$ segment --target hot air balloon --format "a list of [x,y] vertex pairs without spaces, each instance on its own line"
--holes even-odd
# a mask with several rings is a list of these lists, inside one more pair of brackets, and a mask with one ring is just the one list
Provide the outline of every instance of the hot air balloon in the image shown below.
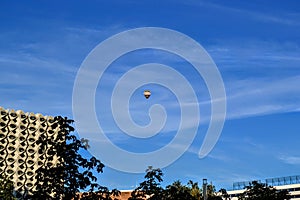
[[148,99],[151,95],[151,94],[150,90],[145,90],[144,93],[145,98]]

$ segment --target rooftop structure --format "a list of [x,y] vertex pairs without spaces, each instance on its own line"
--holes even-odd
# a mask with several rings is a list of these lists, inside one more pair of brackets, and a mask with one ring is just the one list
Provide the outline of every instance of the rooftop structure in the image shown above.
[[[292,176],[273,178],[265,179],[264,181],[260,180],[255,180],[260,183],[264,183],[275,188],[279,190],[287,190],[291,196],[291,200],[300,200],[300,175],[295,175],[297,176]],[[231,190],[227,191],[230,196],[232,200],[237,200],[239,195],[245,191],[245,187],[250,186],[251,181],[247,181],[243,182],[237,182],[233,183],[233,190]]]

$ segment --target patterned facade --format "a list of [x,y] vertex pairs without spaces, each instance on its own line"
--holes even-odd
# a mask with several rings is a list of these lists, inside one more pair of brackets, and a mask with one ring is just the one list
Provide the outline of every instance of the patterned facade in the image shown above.
[[35,179],[35,171],[40,167],[48,165],[49,166],[57,165],[57,158],[50,162],[45,160],[46,155],[40,154],[38,150],[40,145],[35,144],[41,134],[50,137],[56,137],[59,127],[52,128],[55,122],[53,117],[49,116],[44,116],[40,114],[26,113],[20,110],[16,111],[12,110],[8,110],[0,107],[0,175],[13,181],[16,190],[21,192],[27,191],[29,192],[35,190],[35,184],[38,180]]

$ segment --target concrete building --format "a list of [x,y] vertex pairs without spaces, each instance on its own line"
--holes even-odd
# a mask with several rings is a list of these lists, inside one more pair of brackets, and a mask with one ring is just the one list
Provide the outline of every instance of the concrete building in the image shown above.
[[[291,196],[291,200],[300,200],[300,175],[296,176],[291,176],[275,178],[272,178],[264,180],[265,181],[258,180],[258,182],[268,184],[266,185],[272,186],[277,189],[280,190],[287,190]],[[230,196],[232,200],[237,200],[239,195],[243,193],[245,191],[245,187],[250,185],[251,181],[247,181],[245,182],[239,182],[233,183],[233,190],[228,190],[227,192]]]
[[45,162],[45,155],[39,154],[38,149],[39,147],[36,142],[40,135],[44,135],[48,137],[55,137],[59,129],[58,125],[54,130],[52,126],[55,122],[53,117],[49,116],[44,116],[40,114],[26,113],[20,110],[16,111],[12,110],[8,110],[0,107],[0,175],[9,179],[13,182],[16,190],[22,192],[27,191],[29,192],[34,190],[36,181],[35,176],[35,172],[39,167],[47,165],[50,166],[58,164],[56,158],[51,162]]
[[[135,190],[120,190],[120,194],[117,196],[111,196],[112,199],[121,200],[128,200],[129,197],[130,199],[131,195],[131,193]],[[142,198],[146,200],[150,197],[146,195],[147,196],[144,198]],[[79,198],[82,198],[82,194],[81,193]]]

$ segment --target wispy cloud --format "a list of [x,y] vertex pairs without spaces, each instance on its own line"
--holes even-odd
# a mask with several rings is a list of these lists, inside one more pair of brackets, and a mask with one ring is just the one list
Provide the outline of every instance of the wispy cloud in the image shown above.
[[[74,27],[62,28],[57,25],[55,30],[51,29],[47,31],[48,37],[39,37],[40,32],[34,32],[34,30],[29,30],[40,40],[26,40],[26,35],[15,31],[3,32],[0,35],[0,40],[5,41],[9,44],[14,45],[0,47],[0,61],[1,77],[0,82],[1,86],[0,90],[2,95],[0,102],[1,106],[8,108],[21,109],[26,111],[41,112],[47,114],[57,115],[58,114],[71,116],[71,100],[73,83],[78,69],[81,63],[89,51],[102,40],[110,36],[110,33],[114,33],[118,31],[119,27],[107,27],[100,29],[96,29],[85,27]],[[52,37],[51,32],[56,30],[57,37]]]
[[271,78],[263,79],[254,79],[250,80],[234,81],[227,85],[228,94],[227,98],[228,102],[228,118],[237,118],[249,116],[261,115],[273,113],[280,113],[296,111],[300,106],[299,102],[300,90],[297,86],[300,81],[300,76],[296,76],[283,79],[275,80]]
[[[249,8],[247,9],[246,7],[242,8],[237,6],[227,5],[224,3],[215,3],[207,1],[185,1],[185,5],[186,4],[194,6],[201,6],[208,7],[211,9],[223,11],[232,13],[237,14],[241,16],[245,16],[252,19],[269,23],[274,23],[278,24],[294,26],[298,26],[300,25],[299,20],[297,20],[300,16],[298,13],[279,10],[278,11],[274,13],[259,11],[259,9],[254,10],[254,9]],[[245,5],[247,4],[246,2]]]
[[284,155],[282,155],[278,157],[279,160],[287,164],[296,165],[300,165],[300,156]]
[[291,42],[285,42],[281,43],[268,41],[250,40],[246,41],[219,41],[214,45],[208,47],[208,51],[216,62],[223,76],[226,90],[228,107],[227,114],[228,119],[249,117],[250,116],[264,115],[274,113],[280,113],[298,111],[300,106],[299,102],[300,90],[297,86],[300,81],[299,71],[300,62],[299,58],[300,48],[298,44]]

